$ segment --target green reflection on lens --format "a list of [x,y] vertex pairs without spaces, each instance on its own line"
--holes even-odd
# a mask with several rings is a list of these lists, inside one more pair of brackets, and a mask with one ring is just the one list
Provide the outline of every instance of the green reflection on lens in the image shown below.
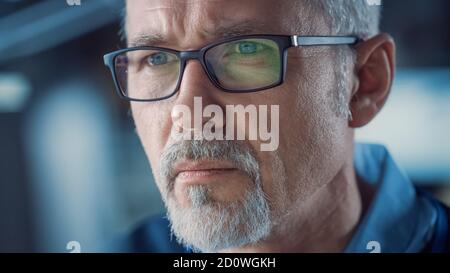
[[243,88],[256,88],[276,82],[279,78],[281,66],[280,55],[278,45],[273,41],[265,39],[249,39],[230,43],[225,46],[222,60],[220,77],[233,86],[237,86]]

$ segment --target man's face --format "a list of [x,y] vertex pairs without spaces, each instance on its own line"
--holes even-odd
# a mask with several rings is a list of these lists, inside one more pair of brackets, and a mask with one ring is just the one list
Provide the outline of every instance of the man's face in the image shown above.
[[[211,83],[198,61],[188,61],[178,93],[169,99],[157,102],[132,102],[131,107],[137,130],[152,167],[156,181],[167,207],[173,230],[182,241],[204,251],[213,251],[255,243],[280,230],[296,216],[296,211],[317,190],[334,179],[347,162],[351,151],[351,131],[346,118],[338,115],[334,106],[338,91],[335,70],[339,68],[333,49],[327,47],[315,48],[289,48],[286,79],[283,85],[260,92],[236,94],[223,92]],[[129,43],[143,35],[159,37],[158,42],[150,45],[183,50],[196,50],[227,35],[239,34],[326,35],[330,34],[323,19],[312,9],[300,6],[294,9],[294,1],[259,0],[134,0],[127,3],[127,32]],[[194,97],[202,97],[203,107],[213,103],[224,109],[226,105],[279,105],[279,140],[279,147],[274,151],[261,151],[261,140],[197,142],[176,140],[173,136],[178,127],[172,116],[174,105],[186,105],[192,109]],[[129,88],[139,88],[131,83]]]

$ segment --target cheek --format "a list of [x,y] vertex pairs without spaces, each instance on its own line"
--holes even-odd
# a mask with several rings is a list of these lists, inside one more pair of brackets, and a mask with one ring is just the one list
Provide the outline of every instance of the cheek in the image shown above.
[[261,173],[263,186],[263,190],[269,202],[270,209],[274,217],[278,218],[280,214],[282,214],[288,210],[288,202],[287,202],[289,194],[288,195],[289,186],[285,163],[282,158],[280,150],[272,152],[264,152],[261,156]]
[[280,144],[278,152],[286,170],[287,192],[291,201],[305,198],[318,188],[332,179],[345,159],[342,152],[345,144],[346,121],[336,115],[333,109],[334,94],[337,90],[332,61],[328,61],[324,58],[316,59],[306,60],[303,65],[297,65],[300,69],[291,68],[286,79],[286,83],[282,87],[279,94],[285,94],[280,100]]
[[132,102],[131,107],[132,113],[136,128],[137,133],[142,144],[147,157],[150,161],[155,178],[159,176],[158,173],[160,157],[169,137],[171,127],[170,106],[162,104],[154,105],[150,103]]

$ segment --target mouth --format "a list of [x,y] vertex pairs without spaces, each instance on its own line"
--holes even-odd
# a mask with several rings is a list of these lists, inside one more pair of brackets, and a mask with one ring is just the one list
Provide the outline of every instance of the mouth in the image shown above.
[[210,183],[215,180],[214,178],[224,177],[230,175],[234,174],[240,171],[235,165],[227,161],[205,160],[200,161],[183,161],[175,164],[174,169],[175,180],[179,183],[186,184],[205,184]]

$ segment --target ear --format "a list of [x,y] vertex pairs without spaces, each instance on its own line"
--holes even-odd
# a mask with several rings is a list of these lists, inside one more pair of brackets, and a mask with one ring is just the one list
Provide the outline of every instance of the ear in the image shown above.
[[355,67],[356,79],[355,83],[352,89],[352,95],[350,103],[350,107],[352,114],[352,120],[348,122],[350,127],[355,128],[364,126],[370,122],[379,112],[385,103],[390,91],[392,85],[395,69],[395,43],[392,37],[387,34],[380,34],[372,38],[356,45],[357,59]]

